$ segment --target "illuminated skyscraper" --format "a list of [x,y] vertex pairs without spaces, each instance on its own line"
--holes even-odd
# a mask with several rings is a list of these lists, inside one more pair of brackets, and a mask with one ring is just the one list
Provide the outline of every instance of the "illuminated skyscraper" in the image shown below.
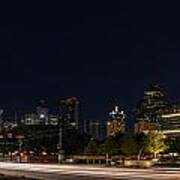
[[163,90],[160,86],[155,84],[148,87],[144,93],[144,97],[143,98],[140,102],[138,106],[138,118],[145,117],[146,117],[152,122],[157,120],[157,116],[163,114],[166,110],[168,106],[168,103],[166,99],[165,94]]
[[60,114],[62,121],[63,119],[64,124],[73,126],[73,128],[74,126],[77,130],[79,126],[79,101],[76,97],[72,97],[64,100],[61,100],[60,105]]
[[107,136],[115,136],[120,133],[124,133],[126,129],[126,125],[125,116],[126,118],[124,111],[119,111],[119,107],[117,106],[115,106],[115,109],[111,112],[109,114],[110,118],[108,122],[107,123]]
[[156,85],[151,85],[145,90],[143,99],[139,102],[137,109],[137,117],[135,125],[135,133],[140,133],[145,131],[156,130],[160,129],[160,118],[164,113],[168,111],[169,107],[169,105],[168,101],[167,101],[163,90],[159,85],[155,84]]
[[177,138],[175,137],[180,137],[180,107],[176,105],[173,103],[169,103],[166,99],[164,93],[164,92],[160,86],[156,85],[152,85],[145,91],[143,100],[140,103],[138,107],[138,113],[137,120],[135,124],[135,133],[143,133],[141,132],[147,133],[150,131],[160,131],[170,139]]
[[48,123],[49,116],[48,118],[49,110],[46,105],[44,100],[41,100],[38,107],[36,108],[37,118],[39,120],[40,124],[45,124],[46,126],[49,122]]

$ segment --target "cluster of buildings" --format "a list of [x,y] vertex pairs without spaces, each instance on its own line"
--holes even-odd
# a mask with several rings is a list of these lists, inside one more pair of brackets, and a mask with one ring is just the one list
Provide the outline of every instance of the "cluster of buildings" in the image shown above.
[[127,129],[127,119],[125,114],[124,111],[121,110],[120,111],[118,106],[115,106],[113,110],[109,113],[109,115],[107,119],[107,121],[103,122],[102,121],[94,120],[84,121],[85,125],[84,126],[84,132],[88,134],[94,138],[94,139],[98,139],[101,140],[108,136],[115,136],[120,133],[125,133]]
[[[177,103],[172,102],[168,100],[164,91],[159,85],[155,84],[150,86],[144,91],[144,95],[137,105],[136,112],[134,127],[134,134],[138,134],[151,132],[154,131],[158,131],[164,134],[164,137],[170,140],[174,140],[178,138],[180,138],[180,105]],[[119,110],[119,106],[116,106],[113,111],[109,113],[109,118],[106,123],[105,125],[106,129],[106,136],[115,136],[119,134],[122,134],[128,131],[129,131],[127,119],[127,117],[123,110]],[[97,138],[99,133],[102,125],[96,121],[95,125],[93,121],[90,123],[92,127],[93,125],[93,130],[89,131],[91,135]]]
[[171,139],[175,139],[179,137],[180,137],[180,106],[176,103],[170,102],[167,98],[163,89],[158,85],[152,85],[144,92],[144,96],[143,98],[139,103],[137,109],[137,117],[135,125],[135,133],[146,133],[150,131],[158,131],[162,132],[165,136]]
[[59,108],[59,112],[55,114],[50,113],[49,109],[46,104],[44,100],[41,100],[39,104],[36,108],[36,110],[37,111],[24,114],[21,118],[20,123],[28,126],[29,125],[52,125],[57,126],[61,120],[64,123],[69,124],[77,129],[79,124],[79,102],[77,98],[76,97],[72,97],[70,98],[64,99],[60,101]]
[[13,140],[14,141],[22,139],[25,137],[25,134],[22,134],[21,131],[19,132],[14,131],[14,129],[19,129],[16,127],[21,126],[21,127],[26,126],[28,129],[28,126],[59,126],[60,122],[63,123],[64,127],[67,126],[72,126],[72,128],[78,129],[79,121],[79,101],[76,97],[72,97],[70,98],[64,99],[60,101],[58,113],[51,113],[45,101],[43,100],[40,101],[34,111],[25,113],[18,116],[16,112],[13,116],[8,116],[4,115],[4,111],[0,109],[0,144],[4,145],[4,142],[8,140],[9,141]]
[[[36,108],[34,112],[28,112],[21,116],[20,123],[26,126],[39,125],[49,125],[58,126],[60,121],[65,125],[70,126],[93,137],[93,138],[101,140],[108,136],[115,136],[118,134],[123,134],[129,130],[127,121],[127,117],[124,111],[120,110],[118,106],[115,106],[113,110],[110,112],[106,122],[103,122],[99,120],[85,120],[80,122],[79,115],[79,100],[75,97],[71,97],[60,101],[58,113],[54,114],[50,113],[49,109],[43,99]],[[134,127],[134,133],[137,134],[143,133],[147,133],[151,131],[160,131],[167,137],[173,139],[180,137],[180,106],[176,103],[170,102],[166,97],[164,90],[158,85],[151,85],[145,90],[144,95],[137,105],[137,110],[135,122]],[[3,121],[3,112],[4,111],[0,110],[0,121],[1,127],[7,125],[12,126],[17,126],[19,122],[9,123]]]

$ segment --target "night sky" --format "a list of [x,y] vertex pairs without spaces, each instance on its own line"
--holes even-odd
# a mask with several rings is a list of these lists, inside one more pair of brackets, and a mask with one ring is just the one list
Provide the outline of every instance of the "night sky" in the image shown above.
[[5,109],[6,113],[14,110],[23,111],[34,108],[40,99],[46,99],[52,109],[58,107],[59,100],[64,97],[75,96],[79,97],[81,102],[82,117],[86,119],[105,119],[109,111],[113,105],[117,104],[131,115],[138,100],[143,96],[144,89],[151,83],[160,83],[165,89],[169,97],[174,100],[180,100],[180,86],[179,82],[180,76],[180,11],[175,4],[128,4],[122,3],[114,4],[110,4],[103,1],[103,3],[86,3],[70,2],[59,4],[11,4],[11,8],[6,4],[1,13],[0,38],[0,103],[0,107]]

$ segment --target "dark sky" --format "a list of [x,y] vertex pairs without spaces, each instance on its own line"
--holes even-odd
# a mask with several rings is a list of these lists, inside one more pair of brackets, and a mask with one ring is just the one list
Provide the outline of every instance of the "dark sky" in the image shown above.
[[0,32],[0,80],[1,84],[0,95],[0,106],[7,111],[18,110],[24,110],[36,105],[37,101],[42,98],[47,99],[51,107],[57,106],[60,98],[70,96],[78,96],[80,99],[84,118],[96,118],[103,119],[111,108],[112,105],[117,104],[128,112],[132,112],[138,100],[142,97],[144,88],[150,83],[160,83],[166,90],[170,98],[177,100],[180,98],[180,86],[179,82],[180,66],[180,13],[179,6],[174,4],[131,4],[119,3],[115,4],[102,1],[104,3],[70,2],[58,4],[14,4],[2,6]]

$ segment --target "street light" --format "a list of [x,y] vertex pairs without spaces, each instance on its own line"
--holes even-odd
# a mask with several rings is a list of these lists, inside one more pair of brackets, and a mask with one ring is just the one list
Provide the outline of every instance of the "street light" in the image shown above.
[[45,118],[45,115],[44,114],[40,114],[40,118],[43,119]]
[[59,142],[57,146],[58,152],[58,163],[61,164],[62,164],[62,163],[64,156],[64,152],[62,148],[62,120],[63,119],[59,118]]
[[20,138],[18,144],[19,142],[19,161],[21,164],[21,159],[22,153],[21,155],[22,150],[22,147],[23,143],[21,139]]

